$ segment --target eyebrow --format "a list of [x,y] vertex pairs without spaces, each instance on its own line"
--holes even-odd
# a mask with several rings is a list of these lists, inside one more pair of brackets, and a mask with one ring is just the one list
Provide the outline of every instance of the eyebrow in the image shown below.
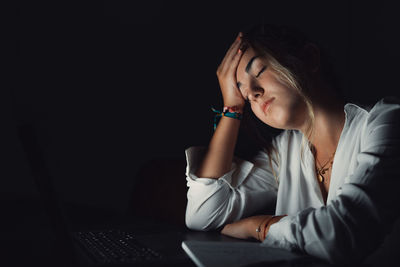
[[[254,60],[258,57],[260,56],[257,55],[255,56],[254,56],[249,60],[248,64],[247,64],[245,69],[246,73],[249,73],[250,69],[252,66]],[[238,82],[237,83],[238,88],[240,88],[241,84],[242,83]]]
[[256,55],[257,56],[253,56],[249,61],[245,69],[246,73],[249,73],[249,71],[252,66],[253,62],[258,56]]

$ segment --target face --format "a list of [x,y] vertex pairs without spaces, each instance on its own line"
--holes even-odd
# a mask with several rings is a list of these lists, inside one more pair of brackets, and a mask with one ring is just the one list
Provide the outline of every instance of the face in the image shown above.
[[305,123],[307,116],[307,107],[303,98],[295,88],[289,87],[278,80],[267,66],[265,59],[255,54],[255,52],[250,46],[244,53],[241,58],[237,69],[236,76],[239,88],[244,98],[250,102],[251,108],[255,115],[262,121],[272,127],[280,129],[301,129]]

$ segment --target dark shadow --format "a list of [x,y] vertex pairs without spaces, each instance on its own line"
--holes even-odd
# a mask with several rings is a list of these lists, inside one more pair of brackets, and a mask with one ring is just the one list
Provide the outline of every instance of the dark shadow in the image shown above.
[[187,191],[185,170],[186,166],[186,162],[185,158],[157,158],[146,162],[139,170],[135,178],[135,183],[132,192],[128,212],[135,217],[154,219],[181,226],[185,226],[185,215],[187,199]]

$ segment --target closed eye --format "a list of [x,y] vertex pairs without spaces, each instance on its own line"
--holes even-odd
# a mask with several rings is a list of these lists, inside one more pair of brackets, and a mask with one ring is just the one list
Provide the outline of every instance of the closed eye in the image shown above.
[[259,72],[256,76],[257,79],[262,73],[263,73],[266,68],[266,66],[264,66]]

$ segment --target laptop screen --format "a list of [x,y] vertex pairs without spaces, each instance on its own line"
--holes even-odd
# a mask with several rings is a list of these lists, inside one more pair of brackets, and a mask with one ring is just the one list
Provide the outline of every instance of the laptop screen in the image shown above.
[[60,266],[71,266],[76,264],[76,257],[74,253],[72,242],[66,222],[55,190],[53,177],[49,174],[44,157],[43,152],[39,144],[34,127],[29,124],[17,125],[17,133],[26,156],[26,160],[28,161],[32,176],[34,180],[34,184],[38,190],[41,202],[46,214],[53,233],[56,239],[53,257],[61,261],[56,263]]

